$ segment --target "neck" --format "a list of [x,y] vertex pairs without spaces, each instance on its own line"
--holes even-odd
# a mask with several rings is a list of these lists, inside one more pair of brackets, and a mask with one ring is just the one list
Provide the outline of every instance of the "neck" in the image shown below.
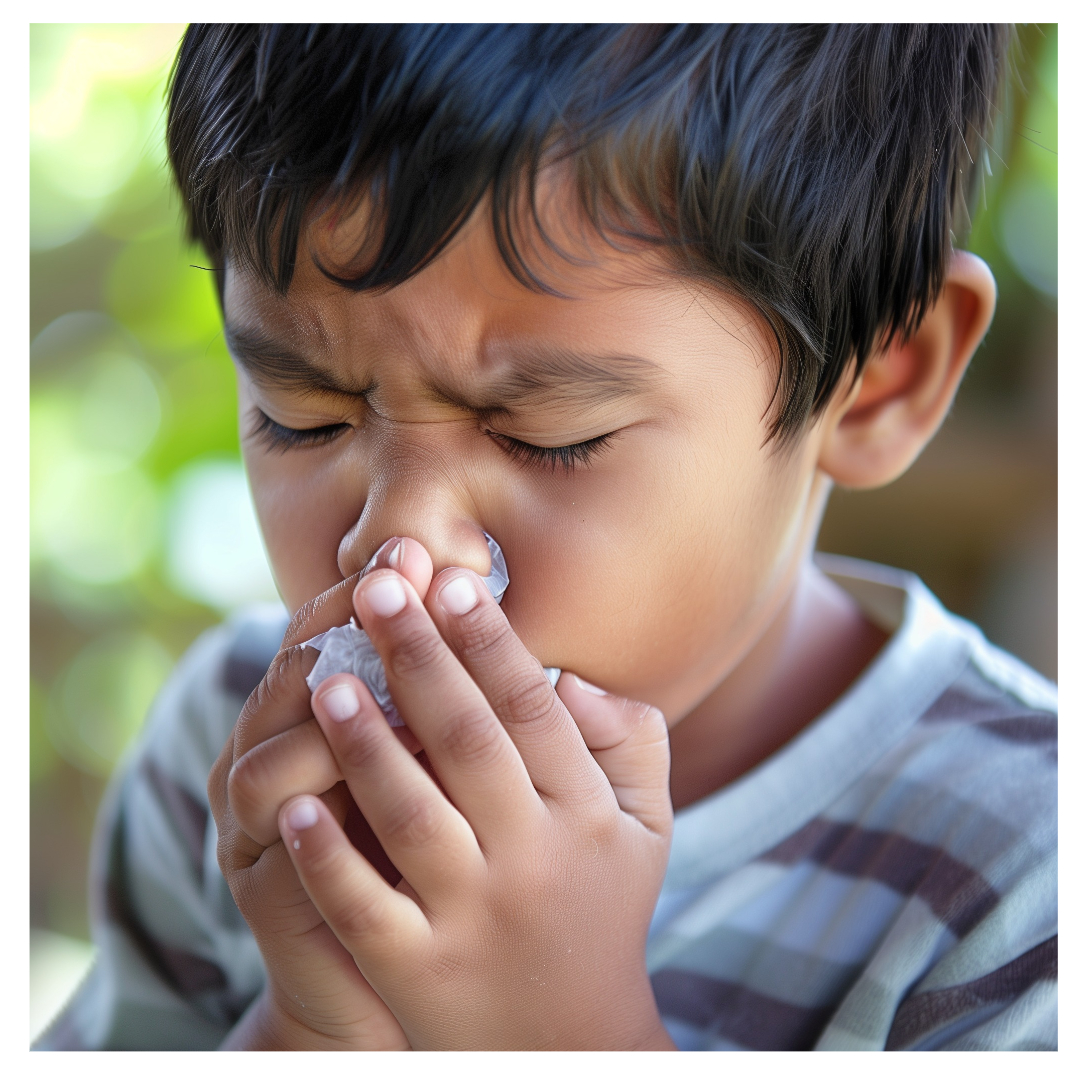
[[786,600],[768,629],[722,683],[671,731],[671,794],[676,810],[702,798],[749,771],[789,741],[839,697],[852,684],[885,642],[887,634],[868,620],[851,597],[806,559]]

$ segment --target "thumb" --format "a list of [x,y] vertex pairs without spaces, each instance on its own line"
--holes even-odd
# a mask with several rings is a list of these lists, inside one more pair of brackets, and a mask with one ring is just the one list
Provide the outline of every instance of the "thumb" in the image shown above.
[[562,672],[555,690],[574,720],[589,750],[609,781],[621,809],[637,818],[649,829],[662,833],[670,832],[673,813],[669,785],[670,753],[667,723],[660,710],[647,704],[610,694],[570,673]]

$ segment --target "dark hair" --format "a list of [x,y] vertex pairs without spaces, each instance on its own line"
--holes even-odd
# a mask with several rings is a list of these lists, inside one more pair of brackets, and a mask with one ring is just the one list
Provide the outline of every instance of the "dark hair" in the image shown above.
[[437,256],[487,194],[499,249],[514,275],[534,288],[546,287],[522,255],[513,224],[532,202],[539,168],[559,158],[573,166],[583,207],[610,242],[641,241],[667,246],[681,271],[731,290],[755,305],[773,329],[780,357],[771,434],[786,438],[831,397],[850,362],[859,370],[876,346],[914,331],[943,286],[955,231],[963,230],[992,129],[1011,31],[990,25],[633,26],[497,25],[193,25],[184,36],[169,87],[168,154],[187,207],[190,232],[215,259],[235,258],[283,292],[291,282],[303,223],[312,208],[366,197],[373,225],[350,270],[323,271],[346,288],[364,290],[400,284]]

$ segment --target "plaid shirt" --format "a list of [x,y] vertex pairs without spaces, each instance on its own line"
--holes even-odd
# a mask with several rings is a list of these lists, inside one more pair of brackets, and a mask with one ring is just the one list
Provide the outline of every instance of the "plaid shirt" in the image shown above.
[[[892,637],[855,684],[797,737],[739,780],[676,814],[670,863],[649,938],[648,962],[660,1014],[681,1049],[1054,1049],[1057,1038],[1056,860],[1057,842],[1056,693],[1053,685],[987,642],[974,626],[946,612],[913,575],[851,560],[820,556],[821,565]],[[248,609],[202,637],[185,657],[155,703],[141,740],[111,787],[99,819],[92,868],[95,965],[73,999],[36,1045],[42,1048],[216,1048],[260,990],[265,977],[260,955],[216,864],[216,832],[205,791],[209,770],[280,643],[287,620],[281,607]]]

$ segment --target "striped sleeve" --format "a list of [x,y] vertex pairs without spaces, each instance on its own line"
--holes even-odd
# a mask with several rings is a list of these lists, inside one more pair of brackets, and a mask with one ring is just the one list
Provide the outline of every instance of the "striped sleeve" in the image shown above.
[[206,791],[208,772],[232,730],[244,701],[266,670],[285,628],[281,611],[258,609],[203,636],[182,660],[155,702],[138,745],[111,785],[99,814],[91,863],[91,918],[96,955],[94,965],[72,1000],[36,1044],[37,1049],[216,1049],[262,986],[264,976],[259,952],[231,897],[216,861],[216,833]]
[[817,1043],[821,1049],[956,1050],[1051,1050],[1057,1046],[1057,921],[1056,714],[988,681],[975,660],[926,713],[905,746],[888,763],[889,777],[875,771],[839,812],[860,803],[862,824],[888,825],[898,839],[899,871],[917,883],[913,897],[890,924]]
[[728,874],[669,898],[673,913],[650,943],[650,970],[657,1004],[675,1042],[683,1049],[955,1050],[1054,1049],[1057,1044],[1056,716],[1048,700],[1027,701],[971,664],[917,721],[904,741],[865,773],[837,800],[782,841]]

